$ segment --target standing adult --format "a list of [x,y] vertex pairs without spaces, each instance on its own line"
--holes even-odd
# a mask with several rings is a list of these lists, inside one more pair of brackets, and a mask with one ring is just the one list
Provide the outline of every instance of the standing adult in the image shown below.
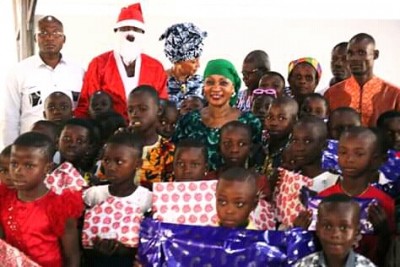
[[81,88],[85,69],[67,59],[60,53],[66,40],[63,29],[62,21],[51,15],[41,18],[38,22],[34,41],[38,43],[39,51],[38,55],[34,55],[23,60],[16,65],[9,74],[6,80],[6,85],[4,89],[4,108],[2,122],[3,127],[2,132],[4,146],[12,143],[20,134],[30,130],[31,126],[37,121],[43,119],[44,102],[48,95],[56,91],[64,92],[76,102]]
[[122,8],[115,26],[114,30],[117,40],[114,50],[108,51],[92,59],[85,75],[81,93],[75,113],[75,117],[88,117],[89,103],[90,96],[97,91],[102,90],[111,95],[113,102],[114,110],[123,115],[127,120],[127,98],[130,92],[139,85],[149,85],[154,87],[158,92],[160,98],[167,99],[168,97],[166,86],[167,78],[162,64],[154,58],[142,53],[145,28],[140,2],[132,5]]
[[333,75],[333,76],[330,81],[329,85],[332,86],[335,84],[340,82],[350,77],[351,74],[350,71],[347,60],[347,47],[348,43],[346,42],[341,42],[334,46],[331,53],[331,71]]
[[328,100],[331,111],[341,107],[351,107],[361,114],[361,122],[363,126],[375,126],[379,116],[386,111],[391,110],[400,110],[400,91],[398,87],[390,84],[374,75],[373,70],[374,62],[379,56],[379,50],[375,49],[375,40],[371,35],[364,33],[359,33],[351,38],[348,44],[347,51],[347,59],[352,76],[345,80],[331,87],[325,92],[324,97]]
[[179,105],[188,95],[194,95],[202,97],[203,78],[202,75],[196,74],[197,71],[200,66],[200,57],[202,53],[204,44],[203,43],[204,38],[207,36],[207,33],[200,30],[197,26],[192,23],[179,23],[171,26],[161,35],[160,40],[165,40],[164,47],[164,51],[165,55],[173,65],[171,68],[166,71],[168,76],[167,84],[169,99]]

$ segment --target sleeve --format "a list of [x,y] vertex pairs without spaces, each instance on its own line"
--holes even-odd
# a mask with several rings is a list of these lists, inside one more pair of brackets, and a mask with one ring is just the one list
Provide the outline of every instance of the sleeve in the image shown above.
[[260,120],[250,112],[244,112],[241,117],[243,119],[238,119],[241,121],[247,124],[251,127],[252,130],[253,140],[252,140],[254,144],[258,144],[261,142],[262,130],[262,125]]
[[192,112],[190,112],[178,120],[174,134],[172,137],[172,142],[175,144],[177,144],[180,140],[185,138],[189,138],[187,126],[190,125],[191,118],[192,116]]
[[173,179],[173,164],[175,147],[173,143],[167,140],[165,140],[164,147],[165,149],[164,166],[162,177],[162,181],[166,182],[167,181],[172,181]]
[[167,100],[169,99],[167,87],[167,75],[163,68],[161,68],[161,70],[159,72],[159,86],[157,89],[159,96],[160,99],[164,99]]

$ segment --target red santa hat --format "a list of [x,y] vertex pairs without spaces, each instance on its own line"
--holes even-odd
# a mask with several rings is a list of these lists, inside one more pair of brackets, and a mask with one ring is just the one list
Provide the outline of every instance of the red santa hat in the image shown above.
[[144,30],[144,21],[143,17],[142,10],[140,3],[136,3],[122,8],[120,13],[116,24],[114,28],[114,30],[121,27],[128,26],[133,26],[141,29]]

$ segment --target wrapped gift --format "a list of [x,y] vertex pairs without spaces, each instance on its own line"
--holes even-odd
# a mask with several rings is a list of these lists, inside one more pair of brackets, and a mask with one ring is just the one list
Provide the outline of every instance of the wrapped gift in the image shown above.
[[41,266],[34,262],[30,259],[23,253],[14,247],[5,242],[1,239],[0,240],[0,266],[5,267],[39,267]]
[[339,141],[331,139],[327,140],[327,146],[325,150],[323,151],[322,160],[322,168],[327,171],[329,171],[333,173],[341,173],[340,166],[339,168],[338,161],[337,151],[338,149],[338,142]]
[[49,189],[53,191],[57,194],[61,194],[63,190],[81,191],[82,189],[87,187],[87,183],[78,171],[74,167],[70,162],[64,162],[59,166],[51,173],[47,176],[44,182]]
[[[163,222],[180,224],[195,225],[217,225],[218,219],[216,209],[216,201],[215,197],[217,180],[210,180],[208,181],[180,182],[175,182],[155,183],[153,186],[153,209],[154,213],[153,218]],[[275,229],[275,215],[273,206],[269,203],[261,199],[256,209],[250,214],[250,218],[258,229]]]
[[385,177],[390,180],[394,181],[399,180],[400,176],[400,151],[390,150],[388,152],[388,160],[380,167],[380,171],[385,174]]
[[85,213],[82,235],[82,243],[85,248],[89,248],[93,247],[93,241],[95,237],[99,237],[102,239],[115,239],[122,243],[128,247],[137,247],[139,242],[139,238],[140,224],[142,220],[144,211],[139,207],[135,206],[135,203],[131,202],[128,197],[122,198],[118,198],[111,196],[103,202],[94,206]]
[[138,252],[139,259],[144,266],[217,266],[221,267],[226,266],[232,267],[237,266],[290,266],[299,259],[315,251],[315,246],[312,234],[298,228],[287,231],[260,231],[240,229],[232,229],[220,227],[182,225],[163,223],[150,219],[145,219],[142,223],[140,236],[141,240]]

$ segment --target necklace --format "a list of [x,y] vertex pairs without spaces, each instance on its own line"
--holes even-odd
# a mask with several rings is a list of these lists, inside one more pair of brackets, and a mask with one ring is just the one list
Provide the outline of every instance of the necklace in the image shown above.
[[362,196],[365,192],[366,193],[369,188],[369,186],[367,186],[365,190],[363,190],[360,194],[354,195],[345,190],[341,181],[339,185],[341,189],[346,195],[347,195],[351,197],[357,196],[358,197]]

